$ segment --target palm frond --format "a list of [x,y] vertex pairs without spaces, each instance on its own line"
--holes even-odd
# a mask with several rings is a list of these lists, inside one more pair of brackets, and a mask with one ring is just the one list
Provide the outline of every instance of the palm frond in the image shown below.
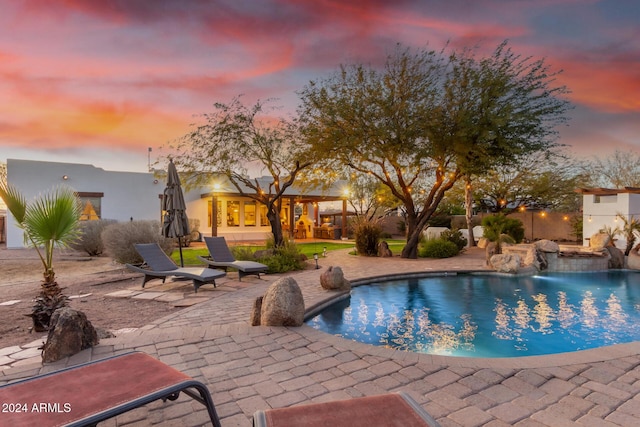
[[3,181],[0,181],[0,196],[15,219],[17,224],[21,227],[23,223],[27,208],[27,204],[26,200],[16,187]]

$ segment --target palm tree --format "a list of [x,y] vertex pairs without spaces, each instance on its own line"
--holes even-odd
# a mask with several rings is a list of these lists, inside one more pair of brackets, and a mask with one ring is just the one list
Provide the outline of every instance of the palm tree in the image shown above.
[[55,279],[55,274],[53,266],[53,253],[55,247],[66,247],[78,237],[79,233],[80,204],[74,191],[67,187],[57,187],[45,194],[38,197],[31,203],[27,203],[26,198],[13,186],[5,182],[0,182],[0,196],[13,216],[17,224],[25,232],[25,241],[35,248],[43,266],[43,279],[40,293],[30,315],[34,322],[34,329],[39,332],[48,330],[50,317],[55,310],[68,304],[68,299],[62,292]]
[[640,232],[640,220],[632,216],[630,218],[626,218],[622,213],[617,213],[617,216],[623,220],[623,226],[619,232],[625,237],[626,241],[625,255],[628,256],[635,243],[637,236]]

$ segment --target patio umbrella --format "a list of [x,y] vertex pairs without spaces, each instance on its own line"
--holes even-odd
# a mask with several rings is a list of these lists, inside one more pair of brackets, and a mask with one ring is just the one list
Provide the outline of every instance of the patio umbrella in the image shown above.
[[188,235],[190,232],[188,220],[186,213],[186,207],[179,177],[175,165],[170,158],[167,174],[167,184],[163,194],[163,200],[162,207],[165,212],[163,222],[162,234],[168,238],[178,238],[178,242],[180,254],[180,262],[182,267],[184,266],[182,250],[181,237]]

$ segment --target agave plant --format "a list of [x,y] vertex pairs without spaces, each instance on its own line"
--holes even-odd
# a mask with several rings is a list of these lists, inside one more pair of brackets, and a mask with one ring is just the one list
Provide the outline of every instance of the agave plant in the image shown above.
[[26,199],[15,187],[4,182],[0,182],[0,196],[4,201],[19,227],[24,231],[26,243],[35,248],[43,266],[43,279],[40,293],[30,315],[33,319],[35,331],[42,332],[48,329],[51,316],[55,310],[68,304],[68,299],[63,293],[56,281],[53,265],[53,253],[55,247],[66,247],[78,237],[80,231],[79,226],[79,220],[81,212],[77,197],[73,190],[65,186],[58,187],[28,203]]

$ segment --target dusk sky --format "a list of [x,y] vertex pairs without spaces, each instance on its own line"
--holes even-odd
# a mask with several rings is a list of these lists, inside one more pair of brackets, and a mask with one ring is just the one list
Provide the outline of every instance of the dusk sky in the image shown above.
[[299,100],[296,92],[311,80],[323,79],[335,72],[340,64],[354,63],[381,64],[397,43],[410,47],[440,50],[448,42],[454,48],[479,45],[488,53],[507,38],[514,52],[547,60],[554,70],[564,70],[559,80],[572,91],[569,127],[561,128],[560,143],[570,145],[569,152],[579,157],[608,156],[616,150],[640,152],[640,0],[470,0],[424,1],[266,0],[0,0],[0,162],[13,158],[92,164],[108,170],[146,171],[148,147],[152,147],[152,162],[159,153],[158,147],[188,132],[195,115],[212,111],[214,102],[227,102],[241,93],[245,104],[252,104],[258,99],[277,98],[283,115],[294,112]]

